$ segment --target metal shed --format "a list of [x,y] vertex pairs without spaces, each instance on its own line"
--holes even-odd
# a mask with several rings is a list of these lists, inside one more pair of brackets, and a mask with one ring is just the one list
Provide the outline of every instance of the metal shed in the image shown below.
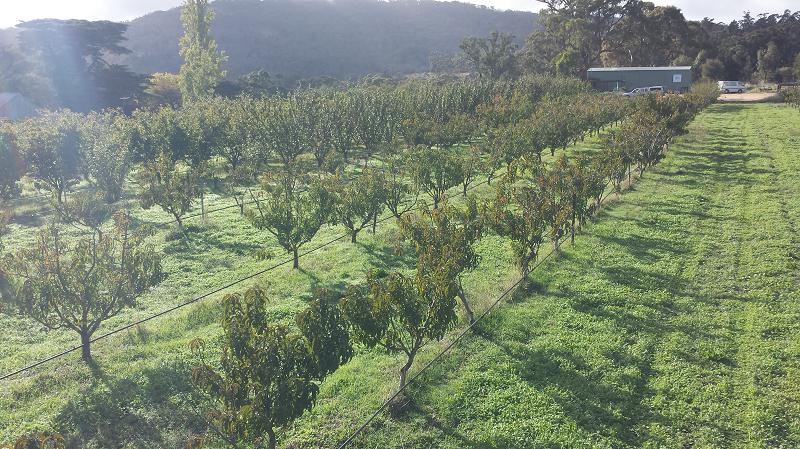
[[587,72],[587,78],[592,84],[595,89],[602,91],[611,91],[620,90],[629,91],[639,87],[662,86],[665,91],[682,92],[688,91],[692,81],[692,68],[688,66],[675,66],[673,67],[619,67],[589,68]]

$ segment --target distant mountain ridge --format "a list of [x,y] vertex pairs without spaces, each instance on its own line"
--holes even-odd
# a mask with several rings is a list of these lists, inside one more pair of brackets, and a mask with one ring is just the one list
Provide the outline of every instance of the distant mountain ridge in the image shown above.
[[[501,11],[459,2],[418,1],[340,0],[217,0],[211,4],[216,14],[212,27],[212,34],[229,58],[226,68],[231,78],[259,69],[291,79],[325,76],[340,78],[357,77],[372,73],[399,75],[429,70],[431,55],[456,55],[460,43],[466,36],[484,36],[494,30],[514,34],[521,43],[534,30],[537,17],[533,12]],[[125,45],[132,53],[116,59],[138,73],[177,72],[182,61],[178,53],[178,42],[182,32],[179,8],[151,13],[130,22]]]

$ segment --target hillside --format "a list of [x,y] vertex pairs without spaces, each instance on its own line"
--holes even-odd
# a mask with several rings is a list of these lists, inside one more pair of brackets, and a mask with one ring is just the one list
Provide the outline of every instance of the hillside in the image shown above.
[[[520,42],[534,29],[537,14],[514,11],[499,11],[458,2],[346,0],[327,1],[315,0],[219,0],[213,3],[216,14],[212,30],[219,45],[229,56],[227,67],[230,76],[235,77],[254,70],[263,69],[290,79],[323,76],[343,78],[373,73],[402,74],[428,70],[431,54],[455,54],[462,39],[468,36],[483,36],[494,30],[515,34]],[[182,61],[178,53],[178,41],[181,34],[180,11],[176,9],[151,13],[131,22],[127,34],[127,46],[133,53],[120,60],[137,72],[177,71]]]

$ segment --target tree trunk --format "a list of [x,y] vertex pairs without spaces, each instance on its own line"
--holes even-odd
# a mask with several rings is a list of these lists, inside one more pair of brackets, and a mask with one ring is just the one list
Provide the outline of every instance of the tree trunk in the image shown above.
[[461,278],[458,279],[459,287],[458,294],[464,308],[466,314],[469,321],[470,325],[474,324],[475,320],[474,319],[474,314],[466,298],[465,293],[463,287],[461,283]]
[[352,230],[351,233],[351,243],[356,243],[357,235],[358,231],[354,230]]
[[204,226],[206,223],[206,217],[205,208],[204,197],[204,193],[202,190],[200,195],[201,203],[201,220]]
[[11,286],[8,276],[0,270],[0,301],[10,302],[17,297]]
[[371,158],[372,154],[372,150],[368,147],[365,146],[365,155],[364,164],[362,170],[362,171],[367,169],[369,161]]
[[298,250],[299,249],[295,248],[293,250],[293,269],[299,269],[299,259]]
[[378,215],[377,211],[376,213],[373,214],[372,227],[372,234],[375,235],[376,231]]
[[417,351],[413,351],[408,357],[407,362],[401,367],[400,372],[400,384],[399,388],[402,390],[405,386],[407,382],[407,374],[413,363]]
[[178,227],[178,231],[185,236],[186,232],[181,218],[178,214],[173,214],[176,220],[176,222]]
[[114,188],[110,188],[109,190],[104,193],[104,200],[107,204],[111,204],[115,203],[120,200],[122,196],[122,192],[118,189]]
[[530,263],[529,259],[525,258],[522,262],[520,267],[521,273],[523,279],[527,279],[530,273],[529,263]]
[[576,216],[574,210],[574,206],[573,209],[571,224],[571,244],[574,245],[575,241],[575,236]]
[[276,447],[277,442],[275,433],[272,427],[267,427],[266,432],[267,430],[268,438],[268,446],[267,444],[268,449],[275,449]]
[[464,183],[463,186],[463,196],[466,197],[467,195],[468,188],[468,184],[466,183]]
[[90,347],[91,341],[91,334],[85,330],[80,332],[81,339],[82,360],[87,363],[92,363],[91,349]]

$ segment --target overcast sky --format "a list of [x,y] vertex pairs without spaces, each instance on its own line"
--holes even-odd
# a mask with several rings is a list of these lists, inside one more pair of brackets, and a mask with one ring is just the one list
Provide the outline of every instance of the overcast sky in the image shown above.
[[[105,19],[112,20],[129,20],[155,10],[168,9],[181,3],[181,0],[0,0],[0,28],[12,26],[20,21],[42,18],[57,18],[62,19],[73,18],[93,20]],[[657,0],[653,2],[660,5],[672,4],[681,8],[687,18],[699,20],[705,17],[711,17],[726,23],[735,18],[740,18],[743,12],[749,10],[754,16],[759,13],[781,13],[786,9],[800,9],[800,5],[797,0]],[[470,2],[494,7],[498,9],[507,9],[531,11],[541,10],[542,4],[534,0],[464,0]]]

